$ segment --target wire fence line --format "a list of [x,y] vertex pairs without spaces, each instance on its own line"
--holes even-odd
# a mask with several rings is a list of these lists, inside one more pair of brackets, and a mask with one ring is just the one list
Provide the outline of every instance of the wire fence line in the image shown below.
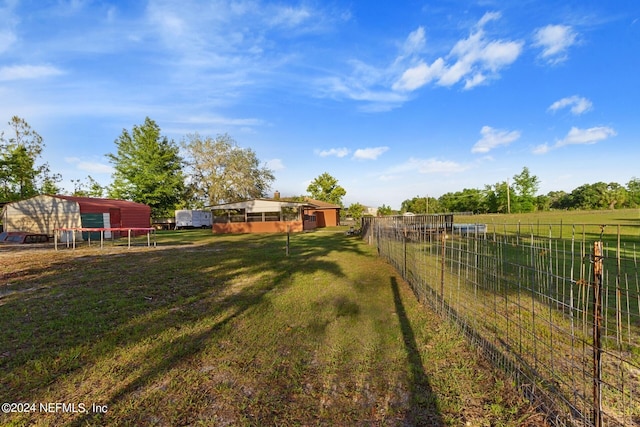
[[377,247],[379,255],[395,266],[413,289],[418,299],[428,303],[442,315],[455,321],[470,340],[496,365],[511,373],[524,394],[546,414],[550,423],[557,426],[640,426],[640,276],[638,254],[640,250],[640,228],[636,226],[543,224],[455,225],[449,215],[422,215],[411,217],[364,218],[361,229],[362,237]]

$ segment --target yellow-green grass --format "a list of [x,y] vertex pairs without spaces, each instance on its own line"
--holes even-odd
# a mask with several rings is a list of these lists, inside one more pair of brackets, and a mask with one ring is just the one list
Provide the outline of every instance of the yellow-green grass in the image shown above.
[[579,240],[583,238],[590,240],[602,239],[606,244],[615,248],[618,244],[618,235],[622,246],[640,245],[640,209],[622,209],[618,210],[568,211],[550,211],[515,214],[488,214],[469,216],[454,216],[454,223],[470,223],[487,224],[487,234],[518,233],[525,238],[531,235],[569,240],[575,237]]
[[419,302],[391,266],[379,260],[373,248],[339,228],[321,232],[291,235],[290,256],[285,255],[286,235],[215,236],[209,231],[158,232],[156,248],[96,247],[56,251],[49,249],[3,250],[0,271],[0,402],[35,403],[36,407],[12,406],[29,412],[0,414],[0,425],[452,425],[539,425],[540,417],[520,397],[510,382],[491,369],[452,327]]
[[[437,304],[444,295],[448,307],[457,312],[476,333],[491,342],[497,337],[496,343],[507,355],[530,367],[537,367],[542,374],[538,381],[558,381],[553,392],[572,397],[578,386],[589,399],[591,381],[578,373],[590,372],[591,339],[592,330],[590,308],[592,293],[589,286],[591,270],[589,258],[582,258],[579,237],[575,255],[557,237],[550,247],[544,238],[536,238],[532,244],[526,237],[519,242],[510,235],[507,242],[500,235],[495,239],[466,239],[456,235],[444,241],[416,240],[398,241],[392,236],[380,239],[381,250],[411,281],[418,294],[428,296]],[[602,364],[604,382],[603,407],[611,418],[637,419],[640,412],[633,390],[637,389],[637,369],[640,365],[637,279],[637,264],[634,258],[621,260],[617,271],[615,259],[604,259],[604,285],[607,290],[604,298],[603,333],[607,338],[603,342],[606,354]],[[619,270],[628,279],[621,282],[619,291],[615,292],[615,276]],[[446,262],[442,262],[442,245],[446,243]]]

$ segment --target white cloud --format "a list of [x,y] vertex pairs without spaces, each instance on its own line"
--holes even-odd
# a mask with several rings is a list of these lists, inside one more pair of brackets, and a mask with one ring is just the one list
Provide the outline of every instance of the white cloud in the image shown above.
[[252,118],[232,118],[214,115],[210,116],[199,115],[201,116],[192,116],[184,120],[185,123],[190,123],[210,125],[240,126],[258,126],[265,125],[265,121],[260,119]]
[[0,54],[9,50],[16,42],[18,40],[15,29],[19,21],[14,12],[14,10],[18,5],[18,1],[6,1],[4,2],[0,2],[0,15],[2,18],[0,21]]
[[270,21],[271,24],[275,26],[294,27],[301,25],[312,17],[312,13],[306,8],[295,8],[286,6],[284,7],[277,7]]
[[547,143],[539,145],[533,148],[532,153],[538,155],[545,154],[554,149],[569,145],[591,145],[617,135],[616,131],[612,128],[604,126],[599,126],[586,129],[581,129],[573,126],[564,138],[556,141],[556,142],[552,147]]
[[99,162],[93,161],[86,161],[76,157],[66,157],[65,160],[67,163],[74,164],[78,170],[98,174],[112,174],[114,171],[113,167],[107,164]]
[[577,35],[572,27],[564,25],[548,25],[535,31],[533,36],[534,40],[534,46],[542,48],[540,56],[550,64],[556,64],[564,61],[568,58],[567,49],[576,43]]
[[573,96],[569,97],[566,97],[555,102],[548,109],[553,112],[563,108],[569,107],[572,114],[579,115],[591,110],[592,106],[592,102],[586,98],[578,96]]
[[274,171],[277,171],[285,169],[285,167],[281,159],[272,159],[266,162],[266,167]]
[[442,173],[446,174],[451,173],[458,173],[469,169],[469,167],[452,161],[444,161],[433,158],[425,159],[415,158],[411,158],[406,162],[391,168],[387,172],[387,174],[394,174],[414,171],[422,174],[437,173]]
[[332,149],[324,150],[315,150],[315,154],[321,157],[335,156],[339,158],[341,158],[347,156],[350,152],[350,150],[346,148],[330,148]]
[[545,143],[537,146],[532,150],[532,153],[537,155],[546,154],[551,149],[549,145],[550,144]]
[[399,80],[394,83],[392,87],[393,90],[402,91],[413,91],[441,77],[445,70],[445,61],[441,58],[439,58],[429,65],[421,61],[419,64],[414,67],[407,69],[402,75]]
[[407,56],[415,54],[421,52],[424,48],[426,44],[426,40],[425,31],[423,27],[419,27],[415,31],[411,32],[403,44],[402,55]]
[[486,153],[499,146],[507,145],[520,138],[520,131],[512,131],[497,129],[495,129],[489,126],[483,126],[480,132],[483,137],[473,145],[471,152],[476,153]]
[[486,12],[483,16],[478,23],[478,27],[483,27],[485,24],[494,20],[499,20],[502,16],[500,12]]
[[0,30],[0,53],[2,53],[6,51],[16,42],[17,38],[15,35],[15,33],[9,30]]
[[489,22],[499,19],[501,14],[494,12],[485,14],[478,23],[475,32],[471,33],[469,37],[458,41],[453,47],[446,58],[439,57],[429,65],[424,60],[420,60],[417,65],[413,65],[406,69],[394,83],[392,89],[399,91],[413,91],[434,81],[441,86],[451,86],[463,80],[465,84],[464,89],[470,89],[485,82],[490,78],[498,78],[500,70],[514,62],[520,56],[524,43],[520,41],[496,40],[491,40],[486,37],[483,26]]
[[53,66],[47,65],[16,65],[12,66],[7,66],[0,68],[0,81],[7,81],[42,78],[64,74],[63,71]]
[[594,127],[586,129],[581,129],[573,126],[566,137],[556,142],[555,147],[560,147],[568,145],[590,145],[614,136],[617,134],[613,128],[601,126],[599,127]]
[[384,147],[367,148],[361,149],[357,149],[354,153],[353,158],[363,160],[375,160],[381,155],[385,152],[388,151],[389,147],[383,146]]

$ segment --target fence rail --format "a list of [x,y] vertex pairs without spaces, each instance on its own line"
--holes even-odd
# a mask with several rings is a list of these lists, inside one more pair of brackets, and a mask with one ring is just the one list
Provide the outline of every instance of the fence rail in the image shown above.
[[511,373],[527,397],[547,414],[549,422],[558,426],[640,426],[640,277],[638,255],[640,248],[640,227],[614,225],[506,224],[485,226],[449,227],[448,218],[426,215],[404,221],[402,217],[365,218],[362,225],[362,237],[376,246],[379,254],[398,269],[420,300],[427,302],[443,315],[457,322],[466,335],[497,365]]

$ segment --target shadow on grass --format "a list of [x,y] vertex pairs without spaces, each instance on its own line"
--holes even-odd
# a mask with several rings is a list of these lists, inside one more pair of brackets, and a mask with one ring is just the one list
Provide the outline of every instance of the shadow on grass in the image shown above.
[[[122,382],[98,392],[107,397],[101,404],[114,405],[177,366],[184,358],[196,356],[210,341],[218,339],[217,332],[244,313],[261,305],[270,292],[284,289],[289,285],[291,274],[321,271],[339,277],[345,276],[340,266],[325,257],[333,251],[361,251],[357,242],[346,239],[340,233],[292,236],[290,256],[284,256],[285,235],[222,236],[209,244],[215,251],[195,251],[176,247],[103,254],[96,251],[79,251],[75,257],[62,256],[57,260],[16,271],[1,270],[0,286],[13,289],[0,298],[0,323],[5,331],[0,336],[0,372],[0,402],[45,401],[74,390],[66,382],[75,375],[82,376],[104,361],[121,356],[124,350],[142,344],[132,365],[119,367]],[[96,421],[92,413],[66,420],[76,425]],[[185,330],[175,338],[156,341],[158,337]],[[206,318],[206,327],[192,328]]]
[[394,303],[400,326],[406,351],[408,364],[410,369],[411,390],[411,408],[406,421],[415,426],[432,426],[436,427],[445,425],[440,413],[437,402],[437,398],[432,389],[425,371],[424,365],[421,357],[413,330],[401,298],[396,278],[392,276],[390,280]]

